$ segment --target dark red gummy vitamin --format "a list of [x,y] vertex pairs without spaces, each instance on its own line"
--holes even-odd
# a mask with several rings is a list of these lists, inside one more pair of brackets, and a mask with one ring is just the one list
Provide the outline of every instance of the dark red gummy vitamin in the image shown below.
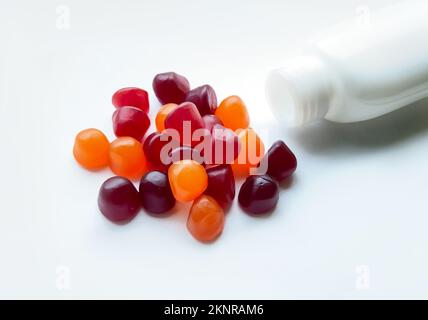
[[149,135],[144,141],[143,145],[143,149],[147,160],[153,165],[161,169],[165,169],[169,164],[169,155],[173,148],[173,147],[178,146],[178,142],[175,144],[171,143],[172,137],[164,133],[154,132]]
[[148,93],[144,90],[139,88],[133,87],[126,87],[128,88],[123,88],[117,91],[112,97],[112,102],[115,107],[120,108],[118,107],[130,106],[138,108],[142,110],[147,113],[149,112],[149,102]]
[[[197,144],[201,139],[197,138],[193,140],[193,135],[195,131],[200,129],[204,129],[204,123],[196,107],[193,103],[189,102],[184,102],[176,108],[169,113],[165,120],[165,126],[167,133],[179,140],[181,145],[187,145],[191,146]],[[175,129],[172,131],[168,131],[168,129]]]
[[170,159],[171,163],[176,162],[183,160],[193,160],[201,164],[204,164],[204,159],[203,157],[198,150],[195,149],[188,146],[181,146],[174,148],[170,153]]
[[129,107],[125,106],[117,109],[113,114],[112,120],[114,132],[117,137],[124,137],[129,136],[134,138],[139,141],[141,141],[148,129],[150,125],[150,120],[147,113],[138,108],[134,107]]
[[140,208],[140,198],[137,190],[130,180],[122,177],[116,176],[110,178],[103,183],[99,191],[98,206],[103,215],[112,222],[119,223],[127,222],[136,216]]
[[287,146],[284,142],[279,140],[274,143],[267,152],[263,161],[267,161],[267,174],[275,179],[279,182],[283,181],[291,176],[295,171],[297,167],[297,160],[295,156],[291,150]]
[[217,165],[219,166],[214,166],[207,169],[206,170],[208,177],[208,186],[204,193],[214,198],[222,208],[226,211],[230,208],[235,196],[235,182],[233,172],[230,165]]
[[202,118],[204,123],[205,128],[210,132],[212,132],[213,127],[216,125],[222,125],[223,127],[223,124],[220,119],[217,116],[210,114],[206,115],[205,114]]
[[142,205],[145,210],[151,213],[158,214],[166,213],[174,207],[175,203],[175,199],[173,195],[169,184],[168,177],[165,173],[158,171],[149,172],[141,179],[139,187],[139,192],[141,200]]
[[209,151],[204,153],[205,161],[208,164],[231,164],[238,155],[240,150],[240,142],[238,136],[231,129],[225,128],[221,125],[214,125],[211,134],[211,141],[212,147]]
[[278,182],[269,176],[265,175],[258,176],[252,175],[254,176],[249,176],[241,187],[238,197],[238,200],[241,207],[245,212],[256,215],[267,213],[276,207],[279,197],[279,189]]
[[158,99],[162,104],[173,103],[179,104],[185,101],[186,94],[189,92],[190,88],[189,82],[185,77],[173,72],[164,73],[158,74],[154,77],[153,84],[153,89]]
[[185,101],[191,102],[195,104],[201,115],[202,116],[209,114],[214,114],[217,107],[217,99],[216,94],[214,90],[210,85],[204,85],[191,90],[188,92],[185,98]]

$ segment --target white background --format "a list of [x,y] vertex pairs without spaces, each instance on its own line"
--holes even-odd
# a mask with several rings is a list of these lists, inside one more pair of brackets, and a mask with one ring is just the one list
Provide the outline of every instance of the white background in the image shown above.
[[[261,1],[165,1],[100,1],[0,1],[0,69],[1,145],[0,222],[0,297],[7,298],[395,298],[428,298],[428,182],[428,106],[426,101],[379,119],[360,124],[342,125],[323,122],[302,130],[285,130],[275,122],[264,100],[264,79],[268,70],[281,65],[283,58],[304,40],[342,19],[357,19],[361,13],[394,1],[387,0]],[[106,170],[99,173],[84,172],[73,160],[72,147],[75,133],[90,126],[102,129],[112,140],[111,115],[113,108],[110,101],[112,93],[123,86],[138,86],[149,89],[152,99],[151,116],[159,108],[151,89],[152,78],[157,73],[172,70],[186,75],[194,86],[209,83],[216,89],[219,100],[231,94],[239,94],[247,103],[254,128],[259,131],[267,145],[281,138],[294,149],[299,161],[299,167],[292,185],[282,190],[277,210],[270,217],[258,219],[247,216],[235,204],[227,219],[223,235],[214,244],[204,245],[194,241],[185,228],[186,212],[179,210],[169,218],[154,218],[142,212],[127,226],[112,225],[98,211],[96,203],[99,185],[112,174]]]

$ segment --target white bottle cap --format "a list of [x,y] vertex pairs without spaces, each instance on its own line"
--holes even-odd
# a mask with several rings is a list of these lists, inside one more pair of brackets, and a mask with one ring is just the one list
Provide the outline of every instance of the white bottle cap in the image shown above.
[[334,92],[331,77],[324,63],[316,55],[306,55],[288,61],[285,67],[271,71],[266,82],[266,95],[268,102],[275,117],[289,126],[302,126],[315,120],[324,118],[328,111]]

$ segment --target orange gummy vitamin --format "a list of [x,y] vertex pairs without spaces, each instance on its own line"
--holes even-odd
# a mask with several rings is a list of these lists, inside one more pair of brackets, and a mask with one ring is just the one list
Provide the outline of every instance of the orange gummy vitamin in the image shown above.
[[168,170],[168,176],[172,192],[176,200],[186,202],[194,200],[204,192],[208,184],[208,177],[204,167],[194,160],[182,160],[172,164]]
[[216,110],[215,114],[222,122],[225,127],[234,130],[240,129],[244,129],[248,127],[250,122],[248,112],[245,104],[240,97],[234,95],[226,98],[222,101]]
[[74,145],[73,149],[73,153],[74,157],[79,164],[83,167],[89,170],[96,170],[101,169],[107,166],[109,162],[109,142],[106,136],[99,130],[90,128],[82,131],[77,134]]
[[139,179],[147,170],[147,166],[145,157],[141,143],[135,139],[131,137],[120,137],[113,141],[110,146],[109,156],[110,166],[111,169],[116,175],[128,178],[129,179]]
[[238,133],[238,137],[240,142],[241,147],[240,152],[237,157],[232,164],[232,169],[235,175],[236,176],[240,177],[249,175],[250,171],[249,170],[258,166],[265,152],[265,148],[263,143],[260,138],[252,128],[249,128],[242,130]]
[[224,228],[225,216],[224,212],[220,205],[211,197],[206,195],[202,195],[194,201],[189,214],[187,224],[187,228],[194,238],[203,242],[209,242],[215,240],[220,235]]
[[164,123],[165,119],[171,111],[178,107],[178,105],[174,103],[169,103],[160,107],[160,108],[156,116],[155,123],[156,123],[156,127],[158,132],[162,132],[165,128]]

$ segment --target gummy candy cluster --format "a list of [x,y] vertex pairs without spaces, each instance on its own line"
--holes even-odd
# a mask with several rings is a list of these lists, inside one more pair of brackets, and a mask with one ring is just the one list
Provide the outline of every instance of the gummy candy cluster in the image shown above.
[[[250,126],[250,119],[246,105],[237,95],[227,97],[218,104],[216,93],[210,85],[204,85],[191,89],[189,82],[185,77],[173,72],[157,74],[153,81],[153,91],[162,105],[157,111],[155,119],[156,131],[148,134],[151,122],[149,115],[149,96],[146,90],[134,87],[123,88],[113,94],[112,101],[115,108],[112,118],[114,132],[117,138],[110,142],[103,132],[92,128],[81,131],[76,136],[73,150],[74,158],[83,168],[93,171],[109,167],[115,175],[104,182],[99,190],[98,205],[101,213],[112,222],[120,224],[131,221],[142,208],[152,215],[167,215],[177,202],[192,202],[187,222],[187,229],[193,237],[202,242],[211,242],[221,234],[225,223],[225,214],[230,208],[235,197],[235,179],[245,179],[239,192],[238,201],[243,211],[252,215],[261,215],[271,212],[276,206],[279,196],[279,184],[293,174],[297,166],[296,157],[283,141],[276,141],[266,152],[262,140]],[[139,180],[139,189],[133,184]]]

